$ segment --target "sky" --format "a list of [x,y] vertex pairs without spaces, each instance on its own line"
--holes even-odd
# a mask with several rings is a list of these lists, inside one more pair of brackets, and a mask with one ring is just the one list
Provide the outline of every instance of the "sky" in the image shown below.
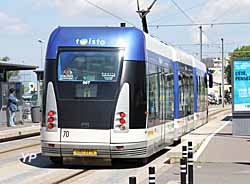
[[[140,18],[136,12],[137,9],[136,0],[21,0],[0,0],[0,57],[8,56],[11,58],[11,62],[29,64],[40,66],[42,61],[42,65],[44,65],[45,52],[50,33],[58,26],[119,26],[121,22],[127,21],[127,26],[133,26],[141,28]],[[199,26],[189,27],[185,26],[181,27],[174,26],[170,27],[162,27],[161,25],[169,25],[210,23],[231,22],[250,22],[249,12],[250,6],[250,0],[158,0],[147,17],[150,34],[167,43],[179,48],[192,55],[199,57]],[[248,25],[204,26],[203,29],[204,52],[203,57],[221,57],[221,38],[223,38],[225,43],[225,53],[227,54],[237,47],[250,44],[250,24]],[[146,9],[151,4],[153,0],[139,0],[142,9]],[[97,5],[116,16],[112,16],[97,8],[93,4]],[[43,44],[38,42],[39,39],[44,40]],[[43,50],[43,55],[41,61],[41,47]],[[158,25],[158,27],[152,27]]]

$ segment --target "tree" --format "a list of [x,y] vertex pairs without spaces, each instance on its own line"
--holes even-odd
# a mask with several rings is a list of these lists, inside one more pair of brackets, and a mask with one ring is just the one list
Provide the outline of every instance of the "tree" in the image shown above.
[[1,61],[5,61],[6,62],[10,60],[11,59],[7,56],[4,56],[4,57],[0,59]]
[[250,45],[246,46],[243,46],[239,48],[236,48],[233,52],[229,54],[230,58],[228,61],[229,65],[225,68],[225,75],[228,83],[231,84],[231,66],[233,59],[239,59],[250,58]]
[[[13,77],[18,75],[19,73],[19,71],[8,71],[7,74],[7,80],[9,80],[13,75]],[[5,61],[6,62],[10,61],[10,57],[6,56],[3,57],[2,58],[1,56],[0,61]]]

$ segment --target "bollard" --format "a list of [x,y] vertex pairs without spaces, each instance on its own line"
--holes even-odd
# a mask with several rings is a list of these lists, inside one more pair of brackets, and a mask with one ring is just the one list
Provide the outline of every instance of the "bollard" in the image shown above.
[[186,184],[186,172],[187,174],[186,168],[186,164],[184,159],[182,159],[184,158],[180,159],[180,174],[181,184]]
[[193,184],[193,152],[189,152],[188,155],[188,184]]
[[188,143],[188,152],[193,152],[192,142],[190,140]]
[[129,177],[129,184],[136,184],[136,177]]
[[149,184],[155,184],[155,167],[149,167]]
[[182,146],[182,158],[185,159],[186,167],[187,169],[187,157],[188,155],[187,146]]

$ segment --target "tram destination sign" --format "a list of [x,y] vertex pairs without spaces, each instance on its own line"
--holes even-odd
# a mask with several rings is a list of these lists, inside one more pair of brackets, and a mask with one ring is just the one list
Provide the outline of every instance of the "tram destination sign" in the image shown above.
[[250,59],[248,60],[234,60],[233,63],[233,78],[234,104],[234,112],[243,112],[250,111]]

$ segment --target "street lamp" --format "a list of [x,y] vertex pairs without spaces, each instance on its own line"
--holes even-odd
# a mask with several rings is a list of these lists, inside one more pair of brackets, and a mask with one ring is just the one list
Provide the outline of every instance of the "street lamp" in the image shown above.
[[[38,104],[36,104],[40,106],[41,109],[41,103],[42,105],[41,99],[41,95],[40,97],[41,93],[41,89],[40,82],[41,81],[37,80],[37,93],[38,97],[37,101],[38,99]],[[40,68],[42,72],[43,60],[43,45],[45,41],[41,39],[37,39],[39,40],[37,41],[40,45],[41,51],[41,65]]]
[[43,46],[44,40],[40,39],[38,39],[38,43],[40,44],[41,52],[41,66],[40,66],[42,70],[43,62]]

